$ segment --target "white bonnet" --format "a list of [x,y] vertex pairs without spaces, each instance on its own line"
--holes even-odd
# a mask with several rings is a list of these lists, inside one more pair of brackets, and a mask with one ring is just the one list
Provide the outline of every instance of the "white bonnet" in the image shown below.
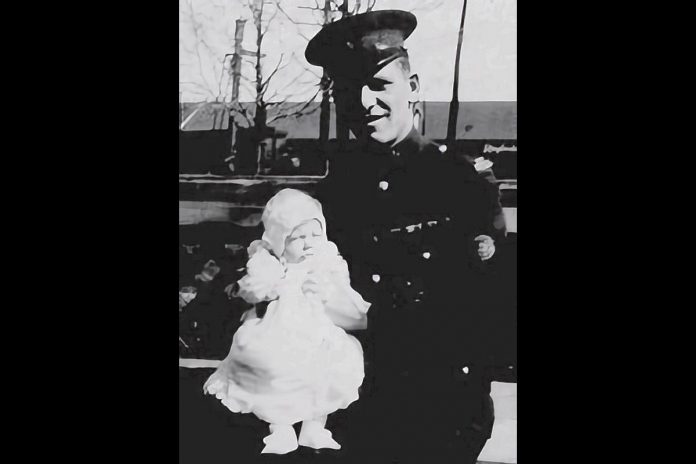
[[286,188],[275,194],[266,205],[262,217],[264,228],[263,240],[269,243],[275,255],[280,258],[284,251],[286,238],[290,235],[293,229],[308,220],[315,219],[321,223],[322,233],[326,237],[326,226],[321,204],[315,199],[305,193],[295,189]]

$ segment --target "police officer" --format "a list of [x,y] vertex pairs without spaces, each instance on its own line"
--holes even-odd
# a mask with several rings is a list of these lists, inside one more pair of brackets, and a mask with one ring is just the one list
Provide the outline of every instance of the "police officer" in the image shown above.
[[411,70],[404,42],[416,27],[416,17],[405,11],[384,10],[348,17],[327,25],[309,42],[305,55],[309,63],[324,67],[333,82],[332,92],[338,116],[346,122],[357,139],[351,148],[332,157],[329,176],[316,190],[327,218],[328,234],[349,262],[353,286],[372,304],[367,331],[361,336],[366,360],[366,377],[360,399],[346,414],[350,432],[343,440],[345,450],[361,462],[446,462],[474,463],[492,430],[493,416],[485,343],[489,328],[481,324],[486,309],[486,277],[495,260],[496,244],[505,232],[495,220],[500,211],[497,192],[471,165],[446,147],[422,137],[414,127],[413,107],[419,98],[419,79]]

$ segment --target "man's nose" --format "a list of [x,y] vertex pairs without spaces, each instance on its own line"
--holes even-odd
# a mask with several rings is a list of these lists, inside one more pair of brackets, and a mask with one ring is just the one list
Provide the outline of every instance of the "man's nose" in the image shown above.
[[361,92],[361,102],[364,108],[369,110],[373,106],[376,104],[376,100],[375,93],[367,85],[363,85]]

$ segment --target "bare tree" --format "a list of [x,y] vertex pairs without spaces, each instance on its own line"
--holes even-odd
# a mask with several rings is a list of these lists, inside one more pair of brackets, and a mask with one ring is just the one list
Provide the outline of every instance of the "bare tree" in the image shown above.
[[194,9],[193,0],[180,0],[179,4],[180,22],[188,25],[193,38],[192,43],[187,44],[180,33],[179,48],[194,58],[198,72],[196,82],[186,81],[179,83],[191,86],[204,93],[206,101],[210,99],[217,101],[223,101],[219,81],[211,80],[210,76],[214,76],[218,66],[224,68],[224,58],[219,56],[208,41],[205,24],[213,21],[213,13],[202,8]]
[[[266,56],[263,52],[265,35],[273,26],[274,20],[279,13],[280,0],[244,0],[244,8],[248,8],[250,15],[241,14],[237,19],[230,18],[230,30],[234,30],[234,37],[228,34],[231,51],[220,47],[219,34],[217,44],[209,43],[209,24],[216,23],[220,26],[220,18],[224,18],[226,11],[219,3],[211,2],[196,6],[192,0],[180,0],[180,23],[189,29],[187,34],[180,34],[180,50],[189,57],[188,70],[195,73],[181,80],[179,84],[201,95],[205,102],[198,105],[201,112],[208,112],[210,105],[221,104],[239,117],[234,120],[248,127],[264,127],[276,120],[302,116],[316,110],[305,99],[293,105],[288,103],[297,99],[298,93],[308,97],[308,90],[318,84],[306,80],[315,73],[305,67],[285,84],[275,85],[275,77],[289,65],[299,63],[295,56],[281,56],[277,63],[266,63]],[[245,26],[250,18],[256,33],[256,46],[254,50],[244,50],[241,46]],[[240,89],[254,97],[253,107],[240,103]],[[319,94],[318,90],[309,99],[310,103]],[[284,75],[280,81],[287,81]],[[211,45],[217,45],[216,51]]]
[[260,130],[267,129],[269,124],[281,119],[299,117],[309,114],[317,109],[311,107],[320,90],[316,91],[309,99],[293,104],[289,104],[294,97],[293,92],[298,84],[309,88],[317,84],[306,80],[308,72],[314,74],[311,70],[305,68],[281,87],[271,89],[274,78],[281,71],[285,69],[293,62],[297,62],[294,52],[288,59],[282,53],[280,58],[272,68],[266,68],[265,57],[262,51],[264,38],[269,30],[273,25],[274,20],[281,11],[285,14],[280,1],[248,0],[247,5],[251,12],[256,33],[256,46],[251,63],[254,69],[254,80],[249,80],[241,71],[241,59],[236,52],[230,67],[234,71],[230,73],[237,82],[251,81],[255,98],[253,119],[249,121],[249,112],[238,102],[238,83],[233,84],[232,97],[230,101],[233,111],[243,116],[252,125]]
[[[232,53],[220,56],[220,52],[212,41],[210,25],[215,23],[217,18],[226,16],[224,6],[214,2],[199,3],[194,7],[194,0],[179,0],[180,28],[184,28],[179,37],[180,56],[180,66],[195,71],[179,82],[180,86],[201,95],[201,99],[186,117],[180,116],[180,130],[190,126],[191,121],[202,120],[207,122],[212,119],[214,129],[221,129],[229,111],[229,105],[225,101],[228,94],[230,85],[223,87],[223,83],[226,69],[225,65]],[[214,78],[217,72],[219,79]]]
[[[368,0],[364,2],[360,0],[351,1],[345,0],[323,0],[323,6],[320,0],[314,0],[314,6],[296,6],[300,10],[311,10],[314,14],[315,22],[303,22],[295,20],[291,14],[280,6],[280,2],[276,2],[280,11],[295,25],[318,26],[324,26],[342,18],[370,11],[375,7],[377,0]],[[332,81],[324,68],[318,84],[321,94],[319,136],[320,143],[323,147],[327,147],[329,138],[330,126],[330,110]],[[348,127],[341,116],[336,114],[337,138],[342,141],[348,141]],[[309,37],[302,36],[309,42]]]
[[412,8],[408,9],[408,11],[415,14],[420,11],[431,11],[436,9],[442,6],[445,0],[418,0],[416,6]]

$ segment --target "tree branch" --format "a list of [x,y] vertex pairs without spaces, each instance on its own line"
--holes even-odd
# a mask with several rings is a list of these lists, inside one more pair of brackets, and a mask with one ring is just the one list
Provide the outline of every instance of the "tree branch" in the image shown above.
[[209,96],[214,98],[215,97],[214,93],[210,91],[210,89],[205,86],[195,82],[179,82],[179,84],[191,85],[205,92]]
[[[222,88],[223,81],[225,76],[225,63],[230,55],[225,55],[225,56],[222,61],[221,72],[218,84],[218,95],[217,99],[221,97],[223,93]],[[228,79],[228,84],[226,88],[229,88],[229,81]]]
[[286,96],[284,99],[278,102],[273,102],[272,105],[273,106],[277,108],[279,113],[282,108],[282,105],[286,104],[288,102],[289,98],[289,96]]
[[[293,19],[280,5],[278,1],[276,1],[276,4],[277,10],[281,11],[287,18],[290,22],[296,25],[305,25],[316,26],[320,24],[312,23],[300,22]],[[305,8],[310,9],[315,9],[310,7],[305,7]],[[303,34],[303,38],[305,38]],[[297,7],[300,8],[302,7]]]
[[[197,58],[198,72],[202,80],[205,85],[204,90],[213,97],[216,98],[214,90],[215,85],[210,85],[206,78],[203,68],[201,49],[202,47],[211,56],[215,56],[215,53],[210,46],[202,36],[201,31],[203,28],[201,24],[197,21],[195,12],[191,0],[186,2],[187,10],[182,12],[190,19],[192,31],[194,36],[193,52]],[[218,82],[218,92],[220,86]]]
[[[306,72],[301,72],[295,77],[287,83],[282,87],[278,89],[279,92],[284,90],[291,85],[292,85],[300,79],[305,73]],[[302,84],[310,84],[310,83],[314,84],[314,82],[302,82]]]
[[206,87],[199,83],[191,81],[180,81],[179,84],[190,85],[201,88],[201,89],[208,90]]
[[313,102],[308,102],[304,107],[297,111],[292,113],[286,114],[277,115],[269,120],[268,124],[270,124],[281,119],[298,117],[307,116],[315,112],[320,109],[320,105],[316,105],[316,107],[308,111],[305,111],[306,107]]
[[280,66],[284,57],[284,53],[281,53],[279,61],[272,72],[270,74],[264,81],[262,81],[261,87],[263,88],[267,87],[268,84],[271,79],[276,73],[280,68]]
[[425,4],[421,4],[408,10],[410,12],[415,12],[420,10],[425,11],[430,11],[434,10],[438,8],[443,4],[444,0],[439,0],[435,2],[425,2]]
[[296,31],[298,35],[304,39],[305,41],[309,42],[311,39],[298,30],[299,31]]
[[305,115],[310,114],[316,111],[321,106],[318,105],[312,110],[306,113],[304,113],[307,107],[313,103],[315,98],[319,95],[320,90],[319,88],[311,99],[301,105],[301,107],[296,111],[289,113],[285,113],[277,115],[269,119],[268,124],[280,119]]
[[268,31],[270,27],[272,22],[277,15],[278,11],[277,5],[278,7],[278,3],[276,0],[276,9],[271,17],[271,18],[268,19],[268,23],[265,29],[262,34],[262,36],[266,36],[265,35]]
[[[323,76],[316,73],[316,72],[309,68],[308,68],[301,63],[300,62],[300,66],[307,72],[308,72],[313,75],[318,79],[321,79],[322,77]],[[299,59],[298,62],[299,64]]]
[[[278,95],[278,91],[275,91],[272,95],[265,99],[268,101],[272,100],[274,98]],[[265,95],[264,96],[265,98]]]
[[248,124],[251,126],[253,125],[252,119],[250,118],[246,108],[242,107],[240,103],[238,102],[233,102],[230,106],[230,110],[244,117]]

